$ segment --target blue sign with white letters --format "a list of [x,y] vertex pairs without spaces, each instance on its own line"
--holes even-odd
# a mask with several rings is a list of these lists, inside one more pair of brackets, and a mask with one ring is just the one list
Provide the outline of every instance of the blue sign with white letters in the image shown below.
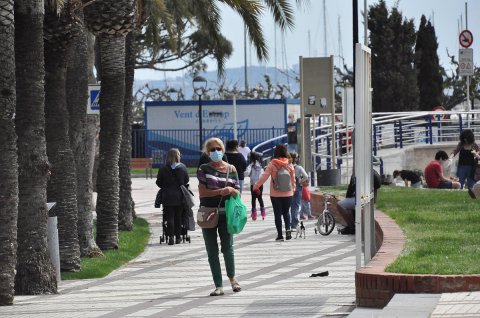
[[98,84],[90,84],[88,88],[88,92],[89,94],[88,99],[88,103],[87,114],[99,114],[100,108],[99,98],[100,96],[100,85]]

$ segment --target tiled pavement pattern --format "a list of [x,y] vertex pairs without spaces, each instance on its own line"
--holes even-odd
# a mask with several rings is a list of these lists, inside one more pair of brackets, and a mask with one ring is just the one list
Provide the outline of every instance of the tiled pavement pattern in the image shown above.
[[[307,239],[294,239],[284,242],[275,242],[275,231],[268,193],[263,194],[268,210],[267,220],[248,221],[244,231],[235,238],[237,276],[243,290],[239,293],[234,294],[224,276],[225,295],[220,297],[208,297],[213,285],[200,230],[191,233],[192,243],[169,246],[159,244],[161,211],[153,208],[153,202],[157,189],[152,179],[140,179],[134,179],[132,185],[137,214],[149,220],[153,233],[147,250],[140,257],[103,279],[61,282],[58,295],[16,296],[14,306],[0,308],[0,317],[88,318],[93,317],[248,317],[347,317],[419,317],[443,318],[448,317],[480,317],[480,292],[409,295],[397,295],[384,310],[358,308],[354,310],[355,290],[354,286],[355,252],[354,236],[340,236],[335,231],[327,237],[314,234],[312,221],[306,223]],[[331,274],[326,277],[308,277],[313,273],[321,272],[327,270]],[[250,195],[247,189],[241,198],[250,208]],[[191,184],[198,200],[196,178],[192,177]],[[223,272],[225,267],[221,258]]]
[[[150,221],[153,233],[146,252],[130,263],[103,279],[84,281],[63,281],[57,295],[16,296],[14,306],[0,308],[0,317],[39,317],[58,318],[121,317],[336,317],[345,317],[353,310],[355,297],[354,292],[355,249],[354,236],[341,236],[335,232],[326,237],[314,234],[313,221],[306,222],[306,239],[300,238],[282,242],[275,242],[276,233],[268,194],[264,194],[268,216],[263,222],[261,217],[254,222],[249,219],[244,231],[235,237],[235,251],[237,276],[243,291],[234,294],[229,285],[222,259],[225,295],[218,297],[207,296],[214,289],[200,229],[191,233],[191,243],[170,246],[159,243],[161,211],[152,207],[157,188],[153,180],[133,179],[133,192],[137,213]],[[326,277],[308,277],[313,273],[327,271],[331,274]],[[242,198],[250,209],[250,191],[245,191]],[[192,178],[191,184],[196,193],[196,178]]]

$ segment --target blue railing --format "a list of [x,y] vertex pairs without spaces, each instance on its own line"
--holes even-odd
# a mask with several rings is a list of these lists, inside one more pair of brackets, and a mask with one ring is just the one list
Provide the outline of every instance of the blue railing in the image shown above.
[[[477,137],[480,133],[480,111],[470,112],[444,112],[440,114],[436,112],[374,113],[372,121],[372,151],[375,156],[379,155],[380,150],[390,148],[402,148],[416,144],[433,144],[438,142],[457,141],[461,130],[470,127]],[[196,166],[200,155],[199,134],[197,129],[180,130],[133,130],[132,137],[132,157],[153,157],[155,167],[164,162],[167,151],[173,147],[179,148],[182,154],[182,161],[189,166]],[[316,122],[313,134],[314,145],[312,155],[317,169],[324,170],[339,168],[352,156],[352,145],[347,143],[347,128],[341,123],[336,124],[336,159],[334,164],[332,160],[332,128],[330,122],[330,116],[324,116],[321,127]],[[262,153],[264,158],[272,157],[274,147],[280,143],[286,143],[287,139],[284,128],[273,128],[245,129],[238,139],[247,141],[248,146],[258,152]],[[233,138],[234,134],[233,129],[204,129],[203,134],[204,140],[214,136],[226,141]],[[352,131],[353,127],[348,127],[348,132]]]
[[[199,143],[199,129],[159,130],[149,130],[137,129],[132,131],[132,158],[150,157],[153,158],[154,166],[158,166],[164,163],[166,154],[170,148],[178,148],[182,155],[182,162],[189,166],[197,166],[201,151]],[[285,128],[273,128],[253,129],[243,129],[241,135],[236,136],[240,140],[245,140],[250,148],[252,148],[264,140],[268,140],[278,136],[284,134]],[[203,137],[204,141],[211,137],[217,137],[226,142],[227,140],[234,139],[234,133],[233,129],[203,129]]]
[[[374,113],[372,117],[372,152],[374,156],[381,156],[381,150],[392,148],[403,148],[417,144],[433,144],[441,142],[457,142],[462,129],[471,128],[476,136],[480,135],[480,111],[462,112],[450,111],[440,113],[436,112],[406,112],[384,113]],[[334,165],[332,161],[332,133],[331,116],[323,114],[320,126],[317,119],[312,132],[313,139],[312,158],[317,170],[340,169],[352,156],[352,146],[347,139],[347,132],[352,133],[353,127],[345,127],[340,121],[335,125],[336,149]],[[276,144],[286,142],[286,133],[258,144],[254,150],[263,154],[264,159],[272,156],[272,151]],[[381,168],[381,158],[379,158]]]

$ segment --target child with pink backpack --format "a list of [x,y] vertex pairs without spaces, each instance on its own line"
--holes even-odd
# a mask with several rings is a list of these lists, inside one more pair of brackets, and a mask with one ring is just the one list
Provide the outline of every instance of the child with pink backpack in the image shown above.
[[251,217],[254,221],[257,219],[256,200],[258,200],[260,207],[260,212],[262,217],[262,221],[266,217],[266,213],[263,200],[262,198],[263,186],[264,185],[260,186],[259,191],[255,192],[253,190],[253,185],[257,182],[264,171],[261,164],[261,158],[259,153],[255,152],[250,152],[250,163],[247,168],[244,175],[250,177],[250,184],[251,196],[252,208]]

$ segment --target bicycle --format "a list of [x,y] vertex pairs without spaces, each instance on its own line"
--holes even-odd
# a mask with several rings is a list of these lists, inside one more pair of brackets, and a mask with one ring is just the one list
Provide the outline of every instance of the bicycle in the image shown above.
[[336,225],[335,219],[330,210],[330,206],[331,204],[330,199],[335,196],[327,193],[323,193],[324,199],[324,209],[321,214],[318,218],[316,223],[315,226],[315,234],[316,234],[320,233],[321,235],[326,236],[330,234],[333,230],[335,227],[335,223]]

